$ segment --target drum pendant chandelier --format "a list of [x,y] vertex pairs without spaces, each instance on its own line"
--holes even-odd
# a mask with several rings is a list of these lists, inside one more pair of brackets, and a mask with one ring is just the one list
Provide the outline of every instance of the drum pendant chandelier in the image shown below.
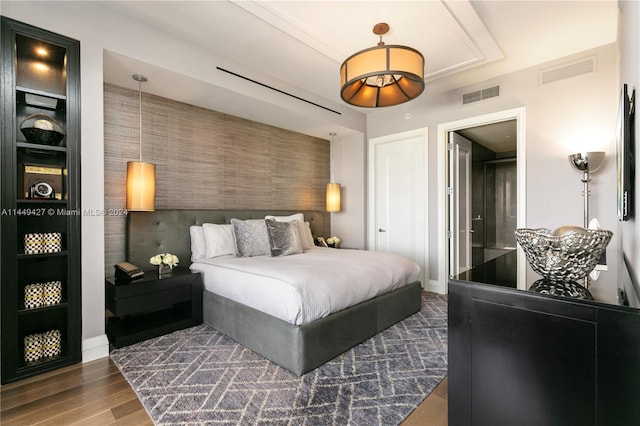
[[356,53],[345,60],[341,66],[340,72],[341,78],[341,97],[345,102],[355,106],[372,108],[397,105],[418,97],[424,90],[424,56],[418,51],[409,47],[398,45],[385,45],[381,37],[389,31],[389,25],[385,23],[377,23],[372,31],[381,38],[377,46]]

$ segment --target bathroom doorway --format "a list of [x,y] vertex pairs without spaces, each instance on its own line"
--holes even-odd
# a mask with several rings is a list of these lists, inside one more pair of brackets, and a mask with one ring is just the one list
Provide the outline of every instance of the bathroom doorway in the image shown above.
[[518,189],[517,174],[517,120],[512,119],[504,121],[464,128],[449,132],[449,163],[450,210],[449,275],[455,275],[516,249],[515,232],[517,225]]
[[[450,268],[450,237],[453,233],[450,227],[451,223],[449,216],[451,196],[449,192],[449,150],[449,136],[453,132],[477,128],[487,125],[515,120],[516,124],[515,140],[517,157],[516,163],[517,175],[517,227],[526,227],[526,107],[520,107],[512,109],[499,111],[438,124],[437,129],[437,196],[438,200],[437,209],[437,281],[431,286],[439,292],[446,293],[448,288],[448,281],[456,272]],[[517,274],[518,288],[525,288],[526,280],[527,265],[523,250],[518,246],[517,251]],[[470,213],[469,220],[474,217]]]

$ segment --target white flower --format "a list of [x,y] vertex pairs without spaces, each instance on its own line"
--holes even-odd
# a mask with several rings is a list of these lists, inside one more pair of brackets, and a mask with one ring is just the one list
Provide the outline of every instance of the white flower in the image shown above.
[[163,264],[173,267],[177,266],[179,262],[179,258],[171,253],[161,253],[163,254],[158,254],[150,258],[150,263],[157,266]]
[[341,242],[341,239],[337,237],[330,237],[326,240],[328,244],[333,244],[331,245],[338,244]]

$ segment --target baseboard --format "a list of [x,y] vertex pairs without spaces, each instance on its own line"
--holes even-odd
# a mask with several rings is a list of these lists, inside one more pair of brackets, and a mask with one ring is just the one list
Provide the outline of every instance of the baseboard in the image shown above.
[[109,343],[106,334],[86,339],[83,340],[82,347],[82,359],[83,363],[110,356],[109,355]]
[[425,291],[438,293],[439,294],[446,294],[446,291],[443,289],[438,280],[429,280],[424,288]]

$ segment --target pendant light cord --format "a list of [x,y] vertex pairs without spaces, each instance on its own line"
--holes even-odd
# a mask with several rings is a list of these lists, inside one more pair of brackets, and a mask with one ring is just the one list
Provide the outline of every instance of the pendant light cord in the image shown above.
[[139,162],[142,162],[142,106],[141,87],[142,81],[138,79],[139,91]]
[[331,139],[330,142],[330,176],[330,182],[334,183],[335,181],[334,155],[334,148],[333,150],[334,142],[334,136],[337,134],[334,132],[330,132]]
[[139,74],[135,74],[131,76],[134,80],[138,82],[139,90],[139,162],[142,162],[142,99],[141,84],[149,80],[144,76]]

